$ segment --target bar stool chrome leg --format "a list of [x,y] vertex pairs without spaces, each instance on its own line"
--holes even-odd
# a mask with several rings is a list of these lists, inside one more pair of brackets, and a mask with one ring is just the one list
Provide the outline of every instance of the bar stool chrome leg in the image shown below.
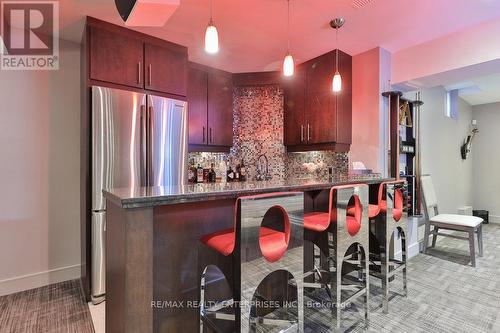
[[[311,212],[304,215],[304,227],[307,231],[309,239],[314,237],[309,234],[316,234],[316,238],[327,235],[327,244],[328,258],[333,265],[332,269],[328,264],[330,279],[330,284],[332,307],[333,329],[338,332],[341,328],[341,318],[342,310],[345,306],[359,297],[364,296],[364,315],[365,325],[369,325],[369,263],[367,258],[369,229],[368,220],[368,189],[366,185],[335,186],[330,190],[329,205],[329,212]],[[350,282],[341,270],[345,261],[358,271],[358,276],[350,276]],[[353,216],[347,216],[347,206],[354,199]],[[346,300],[342,299],[342,290],[354,292]],[[322,283],[317,284],[306,283],[305,287],[322,288]]]
[[[241,297],[241,332],[256,332],[260,325],[268,325],[280,330],[280,332],[304,332],[303,285],[303,194],[299,192],[291,192],[268,196],[241,198],[241,226],[240,261],[241,277],[240,281]],[[258,293],[259,286],[267,279],[272,279],[273,275],[278,276],[287,275],[279,286],[286,286],[288,296],[288,288],[296,289],[296,302],[293,307],[295,314],[289,308],[281,308],[274,316],[259,315],[254,301],[264,296]],[[283,242],[288,242],[280,251],[275,251],[276,246],[266,247],[266,233],[271,226],[266,224],[268,216],[274,216],[274,221],[279,220],[283,221]]]
[[[380,184],[385,192],[385,199],[379,203],[381,214],[375,221],[375,233],[379,246],[378,253],[371,253],[374,258],[371,263],[381,269],[379,274],[374,268],[370,273],[381,280],[382,294],[382,305],[384,314],[389,312],[389,286],[390,282],[397,272],[402,271],[404,296],[407,297],[407,244],[406,240],[407,234],[407,215],[404,203],[404,196],[406,185],[405,181],[397,181]],[[391,257],[391,240],[394,236],[395,231],[401,240],[402,248],[402,261]]]

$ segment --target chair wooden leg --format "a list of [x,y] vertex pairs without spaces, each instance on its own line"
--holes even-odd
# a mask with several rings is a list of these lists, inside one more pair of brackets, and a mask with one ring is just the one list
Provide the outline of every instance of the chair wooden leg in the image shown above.
[[478,226],[477,233],[478,242],[479,252],[479,256],[482,257],[483,255],[483,241],[482,228],[482,224]]
[[435,225],[433,232],[434,233],[433,236],[432,244],[432,248],[434,248],[437,240],[437,234],[439,230],[440,229],[436,226]]
[[472,267],[476,267],[475,252],[475,233],[474,229],[471,229],[469,232],[469,239],[470,253],[471,263]]
[[423,253],[426,254],[427,252],[428,245],[430,233],[430,223],[428,220],[425,225],[424,242],[423,249]]

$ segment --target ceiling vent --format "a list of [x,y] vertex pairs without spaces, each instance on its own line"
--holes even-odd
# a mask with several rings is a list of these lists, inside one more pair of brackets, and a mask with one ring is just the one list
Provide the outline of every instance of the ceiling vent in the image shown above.
[[180,5],[180,0],[115,0],[116,6],[120,15],[124,21],[126,26],[141,26],[160,27],[164,26],[173,13],[177,10]]
[[360,9],[374,2],[376,0],[353,0],[352,4],[353,8],[358,9]]

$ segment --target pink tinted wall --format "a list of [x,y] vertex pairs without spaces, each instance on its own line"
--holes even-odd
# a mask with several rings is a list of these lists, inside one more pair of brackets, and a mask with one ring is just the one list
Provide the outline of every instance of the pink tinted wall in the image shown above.
[[359,161],[364,163],[367,168],[371,169],[375,172],[381,172],[381,166],[379,162],[380,148],[380,128],[379,124],[380,94],[380,48],[376,48],[366,52],[353,56],[353,78],[352,131],[352,143],[349,156],[350,168],[352,168],[352,162]]

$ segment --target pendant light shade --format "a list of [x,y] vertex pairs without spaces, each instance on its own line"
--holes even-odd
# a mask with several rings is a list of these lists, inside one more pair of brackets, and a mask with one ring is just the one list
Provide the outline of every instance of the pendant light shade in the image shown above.
[[333,77],[332,84],[332,91],[335,93],[340,93],[342,90],[342,80],[341,75],[339,71],[339,56],[338,33],[338,29],[342,27],[345,22],[344,18],[340,17],[335,19],[330,22],[330,26],[336,30],[336,46],[335,69],[335,73]]
[[284,59],[283,64],[283,75],[287,77],[293,76],[294,74],[294,70],[295,66],[294,64],[294,60],[291,54],[287,54]]
[[217,29],[212,20],[211,20],[208,25],[206,30],[205,37],[205,51],[210,54],[216,54],[219,50],[219,42],[218,33]]
[[213,20],[213,5],[212,0],[210,0],[210,18],[205,34],[205,51],[210,54],[216,54],[219,50],[219,41],[218,32]]
[[342,79],[340,73],[337,71],[334,75],[332,82],[332,91],[336,93],[341,92],[342,88]]

